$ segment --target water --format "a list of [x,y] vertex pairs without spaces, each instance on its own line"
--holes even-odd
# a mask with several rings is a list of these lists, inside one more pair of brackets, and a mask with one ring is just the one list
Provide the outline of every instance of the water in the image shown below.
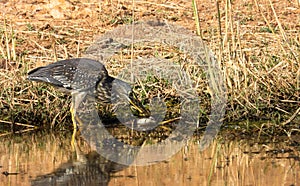
[[292,143],[259,144],[254,141],[227,141],[220,138],[216,140],[205,150],[199,153],[198,146],[198,140],[195,138],[191,140],[187,146],[171,158],[165,161],[150,165],[144,166],[126,166],[117,164],[109,161],[90,149],[89,145],[83,140],[78,139],[75,148],[72,149],[70,142],[71,138],[71,134],[62,132],[51,133],[47,132],[31,132],[18,135],[0,137],[0,185],[94,185],[140,185],[144,186],[149,185],[300,185],[299,145],[294,147]]

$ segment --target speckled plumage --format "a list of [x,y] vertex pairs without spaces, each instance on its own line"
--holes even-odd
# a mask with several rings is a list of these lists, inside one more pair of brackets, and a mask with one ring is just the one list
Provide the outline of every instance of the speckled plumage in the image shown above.
[[32,81],[36,81],[45,82],[57,87],[62,91],[69,92],[73,94],[86,93],[92,93],[96,96],[100,103],[110,103],[112,84],[115,83],[121,91],[124,91],[123,94],[129,94],[130,90],[130,85],[120,80],[113,77],[109,76],[107,71],[104,65],[98,61],[85,58],[77,58],[73,59],[69,59],[56,62],[52,64],[34,69],[29,72],[27,79]]
[[[71,93],[73,96],[71,108],[72,118],[75,129],[77,125],[78,127],[78,122],[75,117],[78,113],[79,106],[88,94],[96,97],[98,103],[102,104],[107,104],[114,102],[113,111],[118,106],[120,98],[124,101],[128,101],[130,103],[131,109],[136,110],[139,114],[148,113],[145,115],[149,115],[148,111],[135,99],[135,96],[128,96],[131,92],[131,86],[127,83],[123,81],[110,76],[109,75],[104,65],[101,63],[95,60],[84,58],[77,58],[73,59],[69,59],[56,62],[52,64],[34,69],[29,72],[27,79],[33,81],[38,81],[48,83],[58,88],[62,91]],[[110,99],[114,97],[114,101]]]

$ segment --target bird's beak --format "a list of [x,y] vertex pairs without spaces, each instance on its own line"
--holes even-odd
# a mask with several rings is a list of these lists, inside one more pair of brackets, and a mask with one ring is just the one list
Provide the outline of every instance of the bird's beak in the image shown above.
[[128,100],[132,109],[137,111],[138,112],[138,116],[145,117],[149,117],[150,115],[150,111],[145,108],[137,98],[135,93],[132,90],[130,97],[129,95],[129,100]]

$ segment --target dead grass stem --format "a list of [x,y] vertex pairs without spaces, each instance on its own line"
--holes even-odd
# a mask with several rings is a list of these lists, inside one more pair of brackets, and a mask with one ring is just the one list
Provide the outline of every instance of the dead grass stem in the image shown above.
[[[68,105],[70,97],[62,94],[47,85],[28,82],[25,78],[29,69],[48,64],[60,59],[79,57],[83,55],[86,48],[93,43],[95,37],[122,24],[127,24],[133,21],[153,19],[162,19],[170,21],[196,31],[217,55],[222,71],[228,95],[227,111],[225,121],[236,121],[246,119],[254,120],[271,119],[279,122],[288,121],[290,117],[295,122],[299,121],[299,112],[300,68],[299,64],[300,48],[299,1],[279,3],[269,0],[248,2],[242,1],[216,0],[214,5],[209,1],[201,1],[201,5],[195,1],[185,2],[172,1],[165,3],[154,1],[135,1],[136,5],[126,1],[108,1],[101,3],[97,1],[64,3],[59,6],[66,8],[63,13],[56,7],[60,15],[53,14],[50,9],[38,2],[30,6],[23,2],[16,4],[9,4],[16,9],[1,13],[0,22],[0,87],[0,115],[3,122],[22,123],[34,126],[45,125],[61,129],[69,128],[70,120]],[[188,62],[188,56],[171,47],[161,46],[132,46],[132,52],[129,56],[128,51],[121,51],[119,55],[106,64],[110,74],[116,75],[125,65],[124,59],[137,58],[147,55],[157,55],[184,64],[184,68],[196,84],[204,117],[209,116],[210,98],[209,89],[206,81],[201,71]],[[162,89],[157,86],[164,83],[151,80],[139,80],[138,90],[141,94],[141,99],[146,99],[157,94],[174,97],[174,93],[171,88]],[[42,7],[35,14],[29,15],[30,10],[35,7]],[[75,7],[78,14],[72,13]],[[58,19],[54,16],[63,16]],[[19,12],[18,16],[14,12]]]

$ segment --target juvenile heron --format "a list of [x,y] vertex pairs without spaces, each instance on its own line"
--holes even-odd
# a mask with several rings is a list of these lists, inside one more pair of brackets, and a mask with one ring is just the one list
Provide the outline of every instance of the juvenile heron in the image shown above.
[[[115,78],[109,75],[104,65],[101,63],[95,60],[84,58],[77,58],[73,59],[70,59],[58,61],[52,64],[34,69],[29,72],[27,79],[32,81],[36,81],[45,82],[57,87],[62,91],[71,93],[73,97],[70,110],[72,115],[72,120],[74,128],[74,132],[77,128],[78,124],[75,118],[78,107],[81,102],[88,94],[92,94],[100,104],[107,104],[111,103],[111,99],[113,94],[124,96],[130,104],[131,108],[134,109],[140,113],[147,113],[146,109],[135,99],[135,96],[129,96],[130,91],[131,93],[131,88],[129,84],[121,80]],[[116,92],[112,92],[113,83],[116,83],[117,88]]]

